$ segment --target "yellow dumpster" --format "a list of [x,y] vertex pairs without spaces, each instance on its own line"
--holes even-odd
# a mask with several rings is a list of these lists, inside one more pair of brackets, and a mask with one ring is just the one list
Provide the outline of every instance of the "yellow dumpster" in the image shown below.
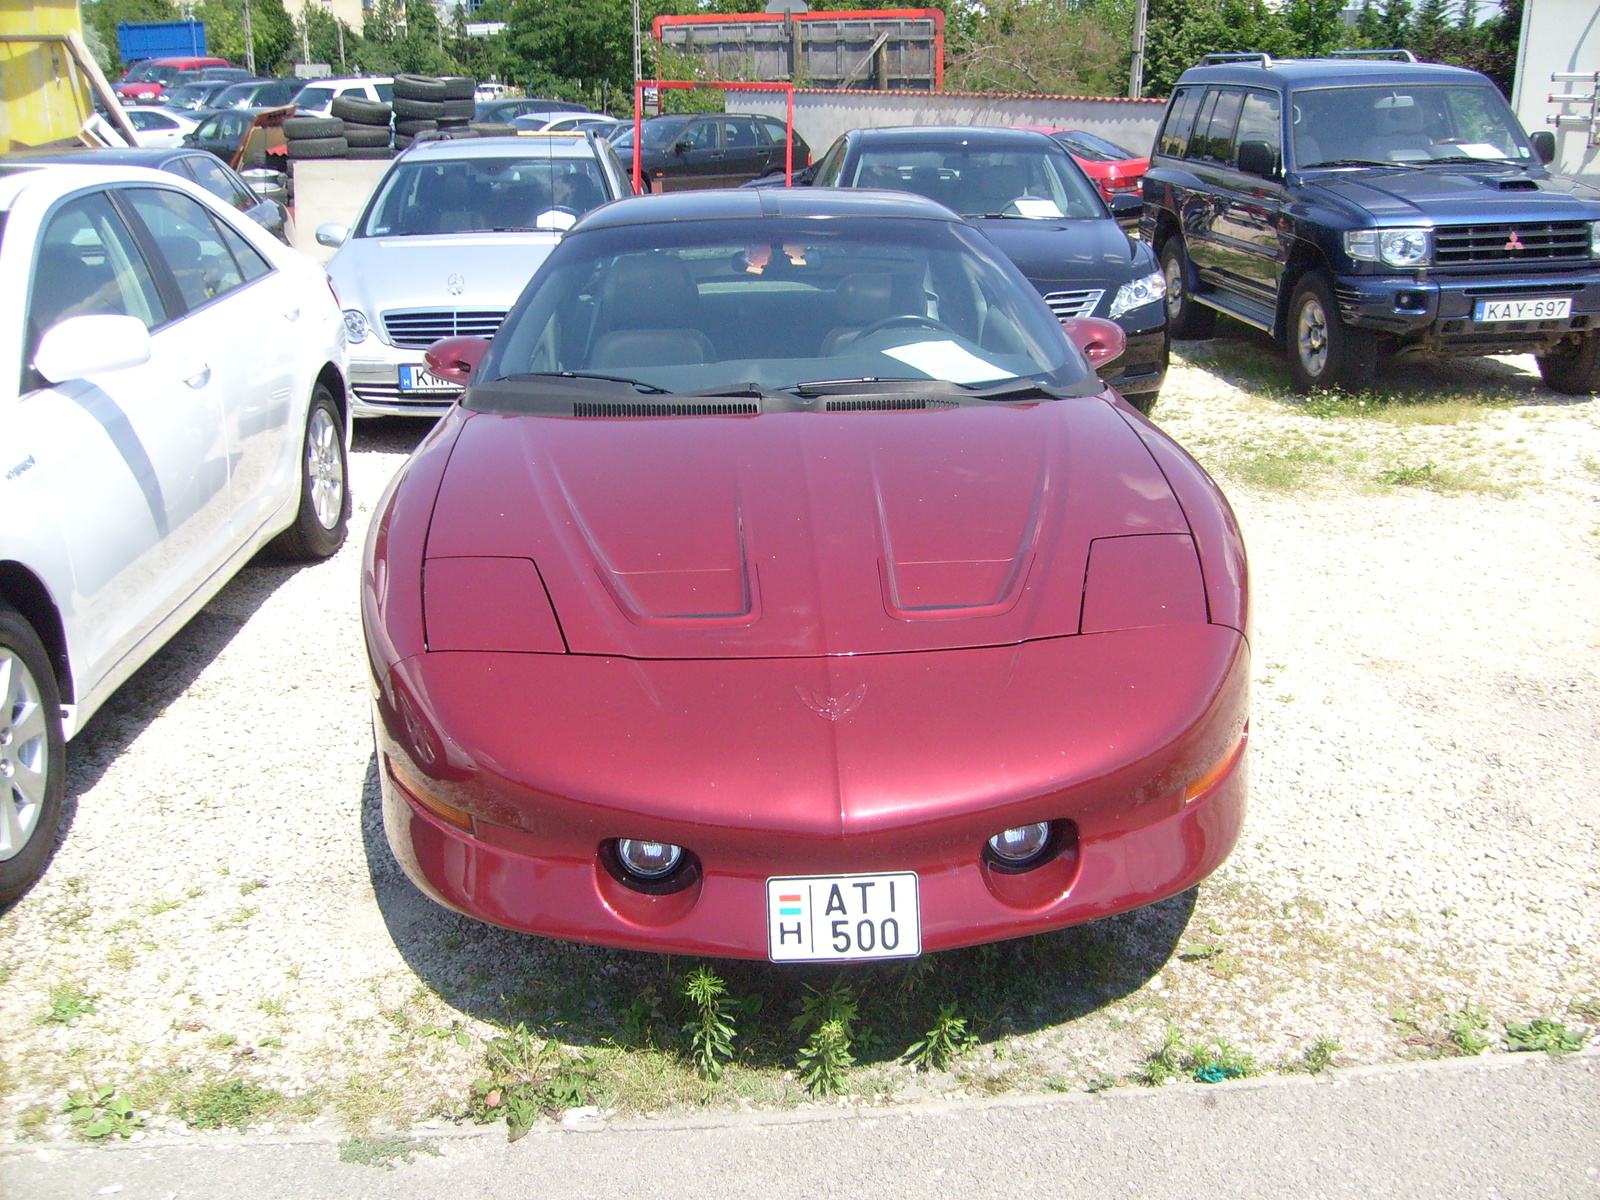
[[[93,118],[92,91],[100,93],[112,125],[126,128],[126,119],[97,66],[90,59],[82,41],[79,9],[76,0],[0,0],[0,154],[19,148],[83,140],[85,124]],[[131,142],[132,129],[125,129]]]

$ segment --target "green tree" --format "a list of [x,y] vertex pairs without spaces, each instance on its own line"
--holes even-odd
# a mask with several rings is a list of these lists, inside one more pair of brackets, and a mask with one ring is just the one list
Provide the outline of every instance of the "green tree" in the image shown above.
[[1280,18],[1285,29],[1290,50],[1295,55],[1305,57],[1323,55],[1330,51],[1344,46],[1348,37],[1348,30],[1342,18],[1343,0],[1289,0],[1280,11]]
[[1288,25],[1261,0],[1151,0],[1147,27],[1145,81],[1145,95],[1166,96],[1181,72],[1197,64],[1206,53],[1236,51],[1260,51],[1276,56],[1290,55],[1296,48]]
[[947,36],[949,51],[945,86],[959,90],[1091,95],[1118,95],[1126,92],[1131,53],[1132,4],[1123,0],[999,0],[980,11],[969,11]]
[[[262,75],[287,74],[294,59],[293,49],[298,30],[280,0],[251,0],[251,30],[256,69]],[[210,53],[224,57],[233,63],[245,64],[247,59],[243,26],[243,7],[239,0],[203,0],[195,8],[195,17],[205,22]]]

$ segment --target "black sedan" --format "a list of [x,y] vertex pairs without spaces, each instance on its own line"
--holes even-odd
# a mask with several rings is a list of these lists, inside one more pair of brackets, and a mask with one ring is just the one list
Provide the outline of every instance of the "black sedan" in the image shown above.
[[[716,113],[654,116],[642,122],[641,165],[644,184],[649,192],[736,186],[772,173],[778,185],[783,182],[786,157],[786,127],[783,121],[767,116]],[[610,140],[630,173],[633,165],[633,128],[631,123]],[[810,149],[798,133],[794,134],[793,165],[796,172],[810,162]]]
[[82,165],[119,165],[166,171],[194,182],[261,225],[286,244],[290,243],[289,214],[283,205],[254,193],[238,174],[212,154],[197,149],[107,148],[83,148],[72,150],[28,151],[14,152],[0,161],[23,164],[40,163],[62,163]]
[[[1131,403],[1147,413],[1155,401],[1167,369],[1169,344],[1164,279],[1150,247],[1128,237],[1115,218],[1135,214],[1142,203],[1138,195],[1116,197],[1109,206],[1075,161],[1059,144],[1041,133],[997,128],[906,127],[857,130],[841,136],[815,166],[796,173],[795,184],[909,191],[931,198],[965,217],[997,244],[1023,272],[1058,317],[1093,316],[1115,320],[1127,334],[1127,352],[1106,368],[1106,379]],[[782,180],[758,180],[756,187]]]

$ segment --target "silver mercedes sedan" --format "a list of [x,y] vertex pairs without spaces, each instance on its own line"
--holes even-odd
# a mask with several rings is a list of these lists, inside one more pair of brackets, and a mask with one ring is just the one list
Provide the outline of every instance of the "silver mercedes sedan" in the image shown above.
[[338,249],[326,268],[341,303],[349,344],[349,365],[354,415],[438,415],[450,407],[462,388],[427,371],[423,352],[438,339],[461,335],[492,336],[517,297],[567,229],[590,209],[633,192],[627,174],[607,142],[582,132],[417,142],[397,157],[378,184],[355,226],[323,225],[316,232],[318,242]]

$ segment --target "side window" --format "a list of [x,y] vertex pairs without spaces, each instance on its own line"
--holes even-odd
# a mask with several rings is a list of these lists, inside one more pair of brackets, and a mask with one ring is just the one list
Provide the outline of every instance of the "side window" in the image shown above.
[[1275,169],[1281,168],[1281,145],[1280,100],[1275,92],[1251,90],[1245,95],[1238,123],[1233,161],[1237,162],[1237,146],[1248,140],[1257,140],[1265,143],[1271,152]]
[[1195,139],[1201,142],[1203,157],[1211,161],[1224,164],[1231,164],[1233,160],[1233,136],[1243,99],[1243,92],[1239,89],[1225,89],[1220,92],[1209,123],[1204,134]]
[[28,308],[26,359],[29,363],[42,335],[68,317],[87,315],[132,315],[151,328],[164,322],[168,317],[147,265],[122,220],[103,193],[95,193],[66,203],[49,221],[40,242]]
[[773,145],[781,147],[786,144],[787,136],[787,126],[782,122],[771,119],[763,118],[759,122],[768,139]]
[[1186,150],[1195,116],[1204,88],[1190,86],[1177,89],[1169,108],[1167,117],[1158,139],[1158,153],[1165,156],[1182,158]]
[[245,279],[213,220],[199,203],[190,198],[171,191],[139,188],[124,193],[154,238],[176,281],[187,308],[192,310],[242,285]]
[[722,122],[724,131],[724,144],[727,149],[751,150],[765,144],[765,138],[759,138],[755,121],[751,119],[726,119]]
[[679,135],[677,142],[687,142],[692,150],[709,150],[717,148],[717,134],[718,122],[706,120],[692,123]]
[[1186,157],[1191,159],[1204,157],[1207,149],[1206,133],[1221,93],[1219,89],[1211,89],[1204,96],[1192,128],[1193,132],[1186,149]]
[[826,153],[817,166],[813,178],[813,185],[821,187],[837,186],[838,179],[846,156],[847,140],[846,136],[840,136]]
[[223,240],[233,257],[245,282],[250,282],[272,271],[271,264],[241,235],[224,221],[212,217],[214,222]]
[[197,182],[204,188],[230,206],[243,211],[255,206],[255,198],[235,175],[212,155],[189,155],[181,161],[192,171]]
[[385,83],[374,85],[379,99],[384,103],[391,103],[393,96],[393,84]]

